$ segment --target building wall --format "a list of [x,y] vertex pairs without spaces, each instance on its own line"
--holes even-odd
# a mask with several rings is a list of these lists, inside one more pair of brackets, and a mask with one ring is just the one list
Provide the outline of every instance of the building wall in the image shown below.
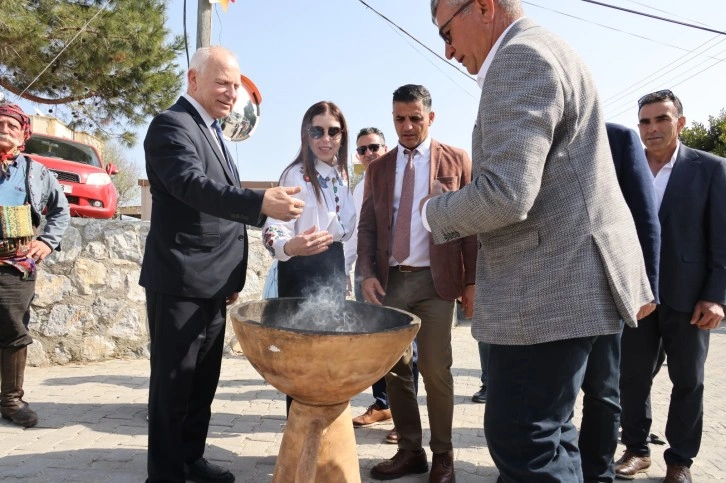
[[[39,267],[36,288],[36,296],[31,305],[30,333],[35,342],[29,346],[29,361],[31,365],[64,364],[74,362],[97,361],[120,357],[148,358],[148,338],[144,291],[138,283],[145,242],[149,229],[149,222],[73,218],[61,244],[62,250],[51,254]],[[257,300],[261,297],[267,272],[272,260],[262,244],[260,230],[249,229],[249,259],[246,284],[239,301]],[[228,327],[226,334],[226,351],[231,352],[236,344],[232,328]]]

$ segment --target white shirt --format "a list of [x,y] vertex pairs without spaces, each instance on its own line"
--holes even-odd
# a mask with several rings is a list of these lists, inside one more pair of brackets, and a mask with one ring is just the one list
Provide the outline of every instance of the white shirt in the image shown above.
[[[429,232],[423,229],[422,217],[418,208],[421,200],[429,194],[430,184],[431,149],[431,140],[429,137],[416,147],[413,162],[415,169],[415,176],[410,236],[410,254],[404,261],[397,261],[392,255],[389,259],[389,266],[404,265],[421,267],[430,266],[429,251]],[[405,147],[399,144],[397,150],[395,182],[393,204],[393,223],[390,237],[393,237],[397,220],[403,182],[404,171],[408,162],[408,156],[404,153]]]
[[653,186],[656,196],[657,210],[659,211],[670,176],[674,167],[680,146],[680,141],[678,141],[675,149],[669,162],[663,166],[653,178]]
[[[298,219],[285,222],[268,217],[263,229],[263,244],[277,260],[286,261],[292,258],[284,253],[284,245],[291,238],[315,226],[318,231],[328,231],[333,237],[333,242],[346,241],[351,237],[356,224],[356,213],[352,195],[347,180],[343,180],[341,175],[336,168],[316,159],[315,166],[319,177],[325,180],[321,182],[322,194],[322,200],[318,202],[311,182],[305,180],[302,165],[295,165],[285,171],[280,181],[280,186],[290,187],[299,186],[303,187],[301,193],[293,196],[304,201],[305,205],[303,212]],[[338,199],[336,203],[336,194]]]
[[346,268],[346,272],[349,276],[357,257],[358,224],[360,219],[360,214],[364,195],[365,173],[354,189],[353,194],[353,198],[357,220],[352,235],[344,244],[344,249]]

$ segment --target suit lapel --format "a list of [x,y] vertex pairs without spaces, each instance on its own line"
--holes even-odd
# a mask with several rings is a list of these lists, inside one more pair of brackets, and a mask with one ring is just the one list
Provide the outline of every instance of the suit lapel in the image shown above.
[[687,188],[697,171],[701,167],[701,163],[698,158],[698,154],[681,144],[676,161],[668,181],[659,212],[659,219],[662,224],[670,214],[674,206],[676,206],[682,193],[687,192]]
[[[212,137],[213,135],[201,116],[191,103],[182,97],[178,100],[192,116],[204,136],[209,144],[209,148],[213,151],[225,174],[229,183],[235,186],[235,178],[221,152],[219,148],[216,140]],[[226,149],[223,143],[222,145],[222,149]]]

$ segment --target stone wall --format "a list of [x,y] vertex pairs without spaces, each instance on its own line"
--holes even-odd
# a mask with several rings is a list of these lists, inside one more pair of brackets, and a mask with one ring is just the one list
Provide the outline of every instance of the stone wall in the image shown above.
[[[35,297],[31,307],[30,332],[34,340],[29,349],[29,363],[36,366],[74,362],[97,361],[117,357],[148,358],[148,336],[145,309],[145,294],[138,282],[145,241],[149,228],[149,222],[73,218],[62,242],[62,250],[53,253],[39,266]],[[240,296],[240,301],[259,299],[272,259],[262,246],[259,230],[249,228],[250,246],[246,286]],[[236,344],[229,320],[226,336],[226,351],[232,351]]]

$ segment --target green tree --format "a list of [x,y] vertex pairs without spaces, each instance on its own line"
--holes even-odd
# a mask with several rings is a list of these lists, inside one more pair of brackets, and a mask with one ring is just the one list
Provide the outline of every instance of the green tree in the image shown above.
[[706,127],[703,123],[697,122],[693,122],[690,127],[684,128],[681,133],[681,139],[684,144],[692,148],[708,152],[726,158],[726,109],[722,109],[718,116],[709,116],[708,122],[710,126]]
[[53,106],[49,110],[73,129],[89,131],[102,138],[118,137],[124,145],[131,146],[135,143],[133,128],[173,103],[181,87],[181,72],[174,61],[183,48],[183,36],[171,36],[165,25],[166,2],[162,0],[0,0],[0,86],[11,93],[33,102]]

